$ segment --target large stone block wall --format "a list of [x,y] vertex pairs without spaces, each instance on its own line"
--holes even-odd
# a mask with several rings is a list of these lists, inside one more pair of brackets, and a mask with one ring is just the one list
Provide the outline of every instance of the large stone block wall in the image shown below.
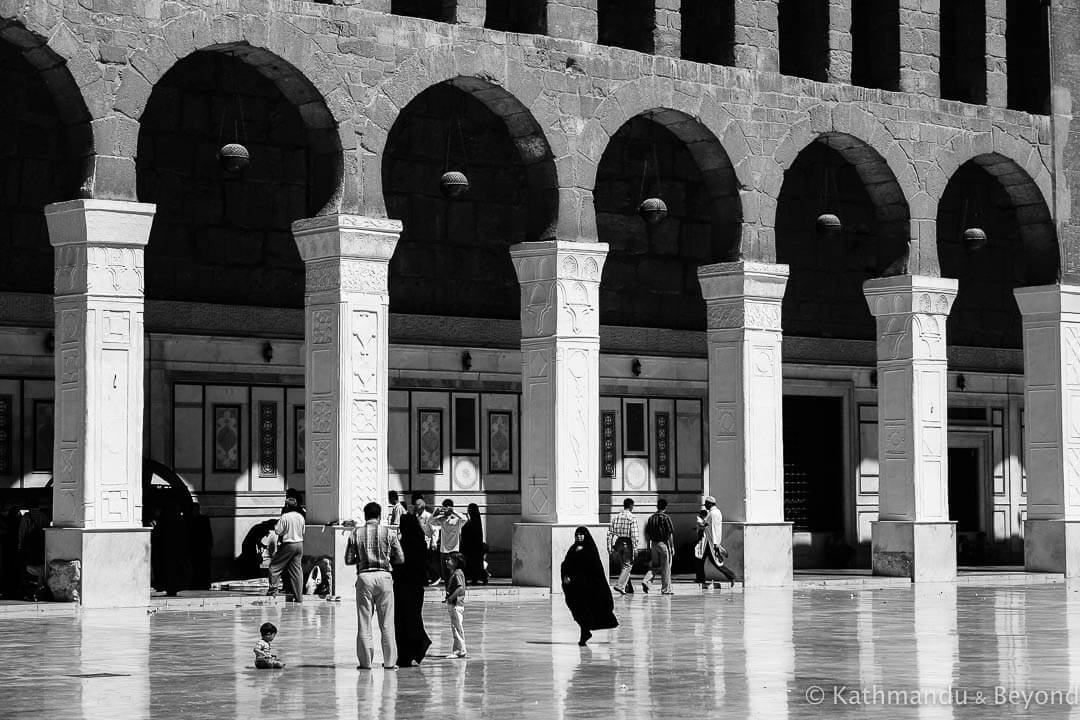
[[[55,70],[55,58],[64,61],[71,80],[60,101],[92,119],[93,153],[82,187],[96,197],[134,198],[138,124],[157,82],[177,61],[202,48],[228,48],[246,43],[269,52],[247,58],[300,109],[307,131],[341,148],[340,182],[322,211],[348,211],[380,216],[386,214],[381,162],[390,129],[407,102],[431,85],[462,76],[478,80],[468,90],[513,127],[520,113],[508,113],[484,88],[498,86],[530,112],[552,154],[559,188],[558,238],[569,240],[596,240],[592,193],[600,160],[612,136],[629,118],[656,108],[670,108],[701,124],[723,145],[739,184],[744,225],[738,254],[751,259],[775,260],[775,209],[785,173],[802,149],[824,132],[849,135],[872,149],[880,171],[891,173],[910,211],[913,231],[906,270],[933,275],[939,271],[934,225],[937,207],[951,173],[976,154],[996,153],[1012,160],[1051,204],[1060,237],[1066,241],[1062,267],[1066,279],[1080,279],[1070,208],[1077,166],[1070,96],[1060,95],[1053,125],[1045,116],[936,99],[938,74],[937,1],[901,0],[901,87],[909,93],[896,93],[832,83],[818,83],[775,74],[776,10],[774,3],[736,1],[735,67],[702,64],[589,44],[591,30],[574,31],[572,21],[551,22],[556,14],[593,17],[595,4],[567,2],[549,6],[548,31],[572,39],[514,34],[372,12],[368,5],[340,6],[278,0],[159,2],[155,0],[100,0],[89,8],[74,0],[27,3],[0,0],[0,39],[20,41],[36,68]],[[1079,81],[1069,73],[1080,10],[1057,0],[1053,4],[1056,83],[1068,89]],[[1051,131],[1068,144],[1059,159],[1059,183],[1052,183]],[[79,103],[64,94],[77,87]]]

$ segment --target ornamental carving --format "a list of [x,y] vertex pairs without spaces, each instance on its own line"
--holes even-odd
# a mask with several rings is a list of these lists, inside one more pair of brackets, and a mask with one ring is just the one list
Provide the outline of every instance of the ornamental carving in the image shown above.
[[377,476],[378,472],[378,443],[376,439],[360,438],[353,438],[352,444],[353,465],[352,469],[351,510],[353,519],[363,518],[363,508],[368,502],[379,501]]
[[312,312],[312,340],[313,344],[328,344],[332,342],[333,336],[333,311],[329,310],[316,310]]
[[367,311],[353,311],[352,346],[351,351],[354,382],[354,391],[364,393],[372,393],[377,391],[377,371],[378,349],[377,335],[378,327],[378,317],[375,312]]
[[387,267],[385,263],[372,262],[331,260],[323,262],[309,264],[306,273],[306,290],[309,294],[340,290],[346,292],[355,292],[371,294],[387,294]]
[[722,329],[738,329],[743,328],[769,330],[781,330],[781,306],[776,303],[747,302],[738,301],[730,303],[710,303],[707,308],[707,326],[709,330]]

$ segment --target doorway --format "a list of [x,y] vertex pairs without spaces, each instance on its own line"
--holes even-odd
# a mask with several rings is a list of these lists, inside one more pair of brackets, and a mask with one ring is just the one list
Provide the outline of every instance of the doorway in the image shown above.
[[983,565],[991,561],[988,532],[987,487],[988,442],[985,437],[977,433],[950,433],[948,453],[948,493],[949,519],[956,523],[957,561],[959,565]]
[[798,396],[784,396],[783,403],[784,482],[784,519],[793,524],[793,560],[795,568],[847,568],[854,560],[855,550],[846,542],[845,533],[843,489],[844,477],[844,403],[842,397]]

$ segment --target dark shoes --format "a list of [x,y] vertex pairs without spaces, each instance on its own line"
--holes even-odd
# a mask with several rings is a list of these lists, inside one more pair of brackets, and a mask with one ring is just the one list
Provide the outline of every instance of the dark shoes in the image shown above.
[[586,646],[587,642],[592,636],[591,631],[583,629],[580,638],[578,645],[583,647]]
[[642,588],[643,593],[649,593],[649,587],[647,583],[643,582],[641,586]]

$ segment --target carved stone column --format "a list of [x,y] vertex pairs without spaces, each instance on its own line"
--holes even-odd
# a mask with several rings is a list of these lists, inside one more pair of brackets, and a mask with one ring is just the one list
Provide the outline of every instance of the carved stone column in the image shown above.
[[1080,287],[1063,285],[1017,288],[1014,293],[1023,315],[1025,374],[1024,444],[1027,481],[1027,518],[1024,529],[1025,566],[1028,570],[1065,573],[1069,577],[1080,576]]
[[781,305],[788,275],[787,265],[733,262],[699,267],[698,274],[707,308],[709,383],[709,461],[708,494],[715,496],[724,517],[724,543],[730,554],[727,563],[747,586],[780,586],[792,584],[792,531],[783,514],[782,368],[781,363]]
[[363,523],[363,506],[372,500],[384,505],[387,492],[388,365],[388,265],[402,228],[399,221],[349,215],[328,215],[293,222],[293,234],[305,266],[305,347],[306,497],[309,524],[305,536],[305,554],[331,557],[339,595],[348,585],[349,572],[344,564],[344,549],[349,530],[341,524],[348,519]]
[[81,600],[86,607],[145,606],[150,596],[149,528],[142,527],[142,480],[144,337],[143,325],[144,271],[143,257],[156,206],[122,201],[78,200],[48,205],[45,210],[50,239],[55,251],[55,414],[53,500],[53,528],[46,530],[46,560],[80,560],[82,567]]
[[596,525],[598,518],[599,430],[599,282],[608,247],[602,243],[551,241],[523,243],[510,248],[522,293],[522,522],[515,525],[513,544],[515,584],[561,587],[557,569],[578,525]]
[[956,577],[955,523],[949,520],[948,499],[948,460],[946,321],[958,288],[955,279],[907,275],[869,280],[863,286],[872,315],[877,319],[877,352],[880,481],[879,498],[879,520],[872,523],[872,564],[875,575],[907,576],[917,581],[951,581]]

